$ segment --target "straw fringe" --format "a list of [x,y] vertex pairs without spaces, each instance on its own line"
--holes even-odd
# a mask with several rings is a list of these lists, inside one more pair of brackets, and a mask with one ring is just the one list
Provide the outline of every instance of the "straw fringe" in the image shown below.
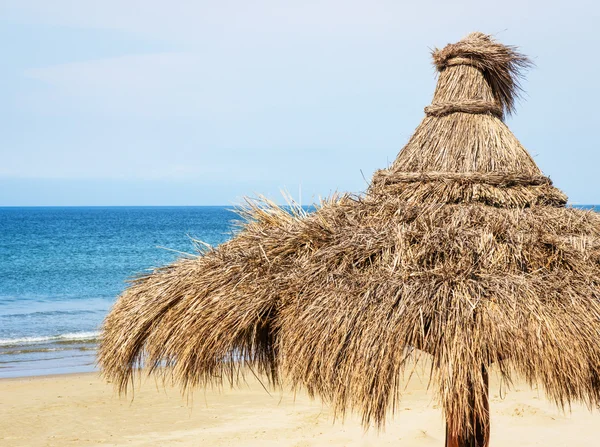
[[[600,293],[596,279],[600,277],[600,218],[594,213],[574,209],[535,207],[527,210],[495,208],[483,205],[410,205],[402,201],[368,196],[364,199],[345,197],[326,204],[312,215],[293,217],[285,210],[263,203],[248,211],[250,222],[233,240],[197,259],[187,259],[138,280],[118,301],[105,323],[99,360],[105,375],[125,389],[137,364],[186,386],[236,383],[245,365],[269,377],[272,385],[280,384],[280,376],[330,403],[340,417],[350,409],[362,412],[364,424],[383,424],[387,414],[393,412],[402,391],[402,376],[415,357],[408,353],[413,346],[432,356],[434,390],[446,413],[459,421],[471,421],[474,410],[460,391],[476,379],[480,366],[496,363],[509,381],[515,372],[543,387],[550,398],[563,407],[576,400],[599,405],[600,349]],[[478,400],[484,396],[482,388],[477,390]]]

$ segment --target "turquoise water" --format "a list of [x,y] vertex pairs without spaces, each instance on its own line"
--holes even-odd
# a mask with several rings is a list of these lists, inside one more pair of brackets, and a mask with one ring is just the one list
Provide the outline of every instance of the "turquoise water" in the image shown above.
[[137,273],[171,262],[183,252],[194,253],[193,237],[216,246],[232,236],[232,223],[238,216],[225,207],[37,207],[33,208],[0,208],[0,377],[7,377],[89,371],[93,370],[98,329],[109,308],[126,285],[126,280]]

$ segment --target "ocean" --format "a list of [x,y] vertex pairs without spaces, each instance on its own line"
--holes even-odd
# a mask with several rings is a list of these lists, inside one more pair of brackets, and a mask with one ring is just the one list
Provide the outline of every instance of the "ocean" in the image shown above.
[[237,215],[228,207],[37,207],[25,208],[0,208],[0,378],[91,371],[95,369],[95,349],[102,320],[130,278],[149,269],[170,263],[183,253],[195,253],[193,238],[215,245],[231,237]]

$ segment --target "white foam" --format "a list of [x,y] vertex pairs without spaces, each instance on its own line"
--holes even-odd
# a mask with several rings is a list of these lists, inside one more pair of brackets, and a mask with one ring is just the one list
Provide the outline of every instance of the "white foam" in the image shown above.
[[99,337],[100,333],[96,331],[92,332],[78,332],[61,334],[54,336],[25,337],[17,338],[0,339],[0,346],[9,346],[33,344],[37,344],[50,342],[67,341],[77,341],[92,340]]

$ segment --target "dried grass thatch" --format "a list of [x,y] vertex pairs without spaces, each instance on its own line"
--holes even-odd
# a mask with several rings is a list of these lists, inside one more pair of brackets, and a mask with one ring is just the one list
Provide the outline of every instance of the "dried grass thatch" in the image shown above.
[[594,213],[565,207],[566,196],[552,185],[500,118],[513,109],[519,69],[529,64],[524,56],[478,32],[433,54],[440,74],[432,105],[426,108],[426,116],[390,168],[376,172],[365,196],[337,196],[321,204],[314,213],[285,210],[264,201],[253,203],[244,211],[245,224],[234,239],[193,259],[184,259],[141,278],[123,293],[106,320],[98,359],[105,375],[125,390],[137,365],[168,375],[187,387],[229,380],[234,383],[243,364],[267,376],[274,385],[283,377],[330,403],[340,414],[351,408],[362,412],[364,424],[382,424],[401,396],[402,374],[414,357],[408,353],[414,348],[431,356],[432,380],[453,436],[477,430],[476,424],[487,419],[487,368],[495,362],[507,380],[516,372],[543,389],[561,408],[579,400],[596,407],[600,402],[600,217]]

